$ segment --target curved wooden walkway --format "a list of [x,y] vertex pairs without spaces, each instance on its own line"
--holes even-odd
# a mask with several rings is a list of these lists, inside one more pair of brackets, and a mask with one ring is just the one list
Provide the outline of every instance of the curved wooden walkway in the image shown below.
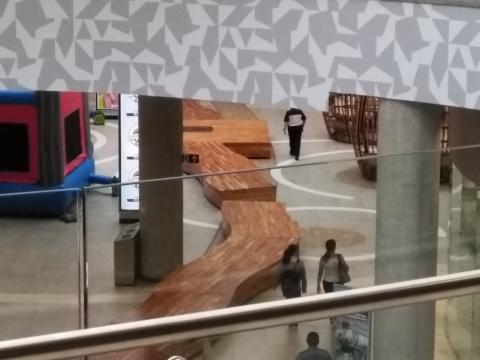
[[[283,203],[275,202],[224,201],[221,209],[223,216],[222,229],[225,241],[209,250],[205,255],[174,271],[158,284],[144,303],[137,308],[127,320],[132,321],[210,310],[243,304],[251,298],[273,286],[277,278],[277,266],[286,247],[291,243],[298,243],[300,230],[298,225],[288,214]],[[201,350],[201,343],[197,341],[167,344],[154,347],[137,349],[107,355],[108,359],[166,359],[174,354],[190,358]]]
[[[221,227],[224,241],[211,247],[206,254],[172,272],[156,286],[146,300],[130,314],[126,321],[134,321],[222,308],[242,304],[276,284],[278,280],[278,265],[284,250],[291,243],[298,243],[300,234],[299,226],[288,214],[284,205],[276,201],[276,187],[266,174],[259,172],[251,172],[226,175],[204,177],[200,179],[206,197],[222,211],[223,222]],[[255,169],[255,164],[246,157],[262,158],[271,156],[271,147],[267,124],[257,120],[209,120],[204,118],[216,110],[209,105],[203,112],[201,104],[188,104],[189,116],[194,116],[195,111],[201,111],[201,120],[184,120],[184,153],[200,154],[199,164],[184,163],[184,171],[191,174],[212,173],[232,170]],[[201,350],[202,344],[197,341],[166,344],[94,357],[95,359],[164,360],[175,354],[190,358]]]

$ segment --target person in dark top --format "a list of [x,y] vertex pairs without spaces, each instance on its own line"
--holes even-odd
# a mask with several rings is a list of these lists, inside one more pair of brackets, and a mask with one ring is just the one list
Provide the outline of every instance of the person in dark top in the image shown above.
[[297,355],[296,360],[332,360],[330,354],[325,350],[318,348],[319,342],[319,336],[317,332],[308,333],[306,341],[308,345],[308,348]]
[[304,126],[307,118],[301,109],[294,108],[290,108],[285,114],[283,131],[285,135],[288,128],[288,133],[290,144],[290,155],[294,156],[296,160],[299,160],[301,142],[301,138]]
[[298,256],[298,246],[295,244],[290,244],[283,253],[280,275],[280,282],[283,296],[288,299],[291,298],[300,297],[302,292],[305,293],[307,290],[307,283],[305,267],[303,262]]

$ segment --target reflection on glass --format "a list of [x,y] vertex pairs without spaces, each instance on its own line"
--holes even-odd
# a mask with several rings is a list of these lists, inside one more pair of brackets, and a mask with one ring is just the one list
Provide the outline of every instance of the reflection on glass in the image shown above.
[[[81,219],[77,222],[77,215],[81,210],[81,204],[78,200],[76,190],[52,192],[44,194],[0,195],[1,208],[0,223],[1,234],[0,239],[0,321],[3,325],[0,329],[0,340],[8,339],[76,329],[82,326],[80,299],[80,263]],[[41,208],[43,204],[64,199],[68,200],[70,211],[61,217],[20,212],[21,204]],[[9,204],[11,211],[4,205]]]
[[[141,229],[134,225],[119,222],[119,204],[109,188],[93,187],[87,191],[87,228],[89,272],[89,317],[91,326],[191,312],[283,298],[280,287],[276,287],[280,278],[277,266],[287,245],[298,240],[300,247],[299,256],[305,265],[308,287],[304,296],[317,294],[317,277],[320,259],[328,252],[325,246],[328,239],[336,239],[336,254],[341,254],[350,268],[351,282],[347,285],[358,288],[375,284],[377,251],[376,224],[377,184],[363,179],[356,162],[345,148],[334,154],[322,155],[328,163],[273,170],[269,173],[277,182],[276,196],[279,201],[259,201],[224,199],[220,205],[210,202],[206,195],[205,179],[173,180],[183,182],[183,265],[159,281],[144,278],[141,273]],[[476,238],[475,226],[477,199],[477,187],[463,178],[460,199],[454,197],[458,192],[445,185],[440,186],[438,205],[432,212],[439,212],[438,239],[435,243],[438,251],[434,264],[437,274],[466,270],[465,261],[455,249],[463,249]],[[331,348],[332,354],[347,354],[352,358],[364,358],[369,339],[370,317],[363,314],[350,317],[327,320],[325,333],[320,335],[320,345],[327,336],[337,342]],[[402,260],[395,265],[404,265],[423,248],[407,246],[400,242],[383,255]],[[465,314],[476,306],[473,300],[465,298],[449,305],[465,325],[472,323]],[[430,327],[438,320],[435,307],[418,307],[423,318],[429,318]],[[385,161],[412,162],[418,154],[388,156]],[[454,223],[452,204],[455,200],[462,216]],[[211,176],[215,184],[240,174]],[[116,276],[127,270],[131,280],[121,283]],[[139,191],[145,186],[161,188],[163,181],[139,185]],[[453,233],[455,226],[460,232],[454,242]],[[170,224],[157,222],[155,226],[164,227]],[[378,330],[385,325],[376,322]],[[452,243],[447,235],[452,233]],[[454,171],[453,183],[457,182]],[[7,224],[9,219],[1,219]]]
[[364,360],[371,359],[373,354],[380,354],[384,351],[390,353],[388,359],[405,359],[405,354],[416,359],[427,358],[438,360],[457,359],[468,360],[480,355],[477,345],[478,335],[474,327],[466,326],[456,309],[455,304],[472,300],[474,296],[470,295],[432,302],[435,309],[431,323],[434,336],[422,336],[422,343],[407,342],[416,335],[402,332],[402,328],[416,325],[405,322],[388,323],[384,331],[396,335],[389,337],[372,337],[371,329],[372,325],[371,318],[375,321],[381,314],[394,312],[403,313],[412,307],[424,310],[422,302],[406,307],[397,307],[363,313],[340,315],[330,319],[317,320],[313,319],[309,322],[271,327],[255,330],[236,332],[208,338],[200,338],[177,342],[169,342],[142,348],[123,351],[115,354],[116,358],[127,358],[131,356],[150,356],[154,354],[162,358],[180,356],[189,359],[201,359],[216,360],[237,358],[266,359],[296,359],[300,360],[311,359]]

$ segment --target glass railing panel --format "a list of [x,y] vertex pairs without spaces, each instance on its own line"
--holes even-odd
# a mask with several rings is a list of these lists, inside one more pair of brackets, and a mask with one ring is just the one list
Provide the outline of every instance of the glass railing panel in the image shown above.
[[[326,243],[330,238],[336,241],[336,254],[341,254],[349,266],[352,281],[349,285],[357,287],[374,285],[375,234],[376,226],[376,197],[375,182],[363,178],[356,161],[352,160],[353,154],[350,145],[340,144],[337,151],[320,151],[316,154],[303,156],[298,163],[293,158],[284,162],[295,167],[272,170],[273,177],[277,180],[278,192],[277,201],[286,202],[288,213],[300,226],[300,255],[306,266],[308,282],[307,294],[315,294],[317,290],[317,276],[321,259],[326,253]],[[327,163],[301,167],[296,166],[305,162],[325,162]],[[320,290],[324,292],[321,281]],[[339,261],[334,256],[333,261]]]
[[[222,241],[222,230],[221,226],[222,220],[222,216],[217,206],[210,200],[206,196],[205,188],[206,190],[208,185],[204,185],[208,180],[208,178],[196,178],[183,181],[183,262],[186,264],[202,255],[206,253],[210,247],[217,243]],[[158,184],[153,186],[160,186]]]
[[[282,287],[277,284],[281,271],[277,265],[289,243],[299,241],[301,258],[303,262],[308,286],[303,296],[317,294],[317,277],[320,258],[325,252],[325,241],[332,238],[338,241],[337,252],[343,254],[351,269],[352,281],[349,286],[362,287],[374,284],[375,262],[376,191],[375,183],[363,178],[355,160],[351,160],[353,153],[342,145],[338,151],[323,153],[296,161],[279,161],[280,166],[305,164],[298,167],[164,181],[160,180],[136,185],[129,184],[120,187],[120,199],[112,197],[110,188],[89,189],[87,201],[87,229],[89,272],[89,325],[93,326],[127,321],[132,313],[139,318],[219,308],[246,303],[283,299]],[[181,188],[180,205],[167,193],[142,208],[143,214],[138,212],[141,193],[148,194],[147,201],[162,193],[164,186]],[[166,301],[164,296],[148,298],[156,285],[161,291],[174,292],[180,298],[193,297],[187,307]],[[146,302],[157,304],[161,311],[153,314],[136,313]],[[175,230],[175,215],[179,211],[183,212],[183,234]],[[126,223],[126,219],[137,221],[144,215],[144,231]],[[156,247],[148,243],[152,233],[164,244]],[[119,274],[126,268],[131,268],[129,277],[122,280]],[[118,240],[127,232],[131,229],[134,239]],[[250,163],[252,167],[270,165],[263,160]],[[184,257],[175,263],[174,258],[179,247]],[[169,282],[174,275],[180,284],[171,288]],[[189,292],[179,285],[190,286],[197,283],[197,288]],[[304,162],[320,160],[326,163],[308,165]],[[177,237],[181,237],[181,244],[174,245]],[[168,241],[164,240],[166,231],[170,231]],[[185,266],[176,269],[181,261]],[[122,207],[122,203],[135,205]]]
[[[178,261],[173,258],[177,250],[168,248],[175,242],[167,241],[163,252],[154,253],[150,265],[163,267],[162,275],[146,276],[138,268],[144,255],[137,250],[142,246],[138,239],[124,249],[119,240],[140,216],[139,211],[128,213],[121,206],[121,199],[108,187],[89,188],[86,192],[86,235],[88,266],[88,289],[75,298],[87,300],[86,314],[89,326],[96,326],[266,301],[283,299],[282,286],[277,286],[280,273],[278,263],[286,246],[295,236],[290,237],[290,231],[298,231],[301,257],[304,263],[308,285],[305,295],[317,294],[317,276],[320,258],[325,252],[326,240],[333,238],[337,243],[336,252],[342,254],[349,266],[352,279],[345,289],[469,270],[476,267],[476,228],[478,188],[465,167],[453,167],[451,178],[436,187],[424,212],[438,217],[437,239],[426,246],[419,246],[411,239],[401,239],[381,254],[388,262],[387,269],[379,262],[377,205],[379,194],[385,194],[385,189],[395,189],[390,182],[399,183],[396,177],[378,178],[374,181],[364,178],[357,162],[343,144],[337,151],[309,157],[305,155],[298,162],[286,156],[277,160],[282,169],[195,178],[154,181],[137,185],[128,184],[120,194],[128,194],[127,186],[137,188],[137,203],[142,193],[153,198],[163,193],[159,200],[142,209],[151,233],[173,231],[180,211],[180,225],[181,253]],[[1,220],[8,239],[35,237],[43,231],[58,240],[66,240],[65,231],[74,228],[75,255],[78,260],[81,223],[58,225],[52,219],[4,216]],[[440,157],[440,152],[429,152],[391,155],[376,159],[365,159],[376,165],[381,162],[394,167],[417,166],[433,155]],[[234,178],[236,185],[247,178],[257,184],[260,177],[273,188],[259,186],[253,193],[248,187],[237,192],[229,188]],[[392,202],[397,208],[405,206],[413,188],[408,183],[401,191],[401,201]],[[405,221],[404,216],[397,216],[387,237],[398,237],[397,231],[403,231],[399,225]],[[125,277],[118,281],[117,275],[125,276],[125,268],[133,269],[133,283],[125,284]],[[77,290],[79,275],[78,271],[69,280]],[[429,273],[424,268],[419,255],[428,257]],[[469,300],[458,302],[461,309],[471,307]],[[10,244],[5,244],[5,257],[12,257]],[[397,272],[386,281],[381,271]],[[181,191],[180,196],[169,198],[174,188]],[[73,258],[67,250],[58,259]],[[405,236],[416,235],[416,230],[404,232]],[[59,330],[54,323],[46,332]],[[270,166],[260,160],[256,166]],[[40,277],[41,271],[35,271],[35,277]],[[231,183],[225,188],[221,188],[226,181]],[[180,205],[171,199],[181,199]],[[42,333],[35,330],[27,335]],[[467,316],[463,309],[459,316]],[[400,171],[398,176],[407,176]]]
[[[303,261],[308,285],[304,295],[317,294],[317,277],[320,259],[325,254],[326,240],[336,239],[336,253],[342,254],[350,269],[349,289],[468,270],[474,268],[453,264],[458,258],[451,242],[453,187],[450,177],[440,165],[444,161],[440,151],[427,151],[355,160],[349,145],[339,144],[334,150],[317,147],[296,161],[286,154],[276,160],[281,168],[252,172],[143,183],[139,185],[125,185],[124,195],[128,186],[153,195],[165,184],[181,182],[183,230],[182,245],[182,267],[168,265],[165,275],[145,276],[137,268],[135,286],[115,285],[115,242],[127,227],[118,198],[112,197],[109,188],[89,190],[87,205],[88,250],[90,271],[89,298],[89,316],[91,326],[127,321],[132,315],[136,318],[191,312],[255,302],[284,299],[281,286],[276,286],[281,272],[277,266],[288,243],[296,237],[289,233],[295,229],[299,239],[300,256]],[[195,292],[182,290],[180,286],[168,285],[172,278],[189,286],[208,277],[216,289],[201,286],[199,291],[206,299],[196,298],[188,308],[179,307],[171,313],[167,306],[178,305],[174,299],[171,304],[150,299],[153,289],[171,289],[181,298]],[[169,202],[167,194],[146,211],[154,214],[149,226],[160,234],[174,224],[175,216],[167,217],[162,212],[180,210],[175,202]],[[168,241],[162,254],[154,255],[153,266],[171,262],[176,250],[170,247],[174,242]],[[163,312],[150,314],[136,313],[146,302],[158,302]],[[266,185],[235,190],[228,188],[234,180],[238,183],[246,179],[258,186],[259,176]],[[429,178],[424,166],[436,158],[439,174]],[[398,214],[389,218],[376,214],[381,192],[385,212]],[[389,167],[390,176],[377,177],[377,167],[380,162]],[[209,267],[218,267],[214,274],[204,273],[203,262]],[[252,161],[255,166],[271,166],[267,161]],[[384,221],[380,242],[378,226],[379,221]],[[132,212],[134,220],[139,218],[139,213]],[[298,228],[289,227],[289,223],[298,224]],[[423,171],[420,178],[416,171]],[[412,217],[416,212],[418,219]]]
[[[399,357],[392,358],[404,358],[408,356],[412,358],[419,359],[424,357],[442,360],[451,359],[470,359],[478,357],[480,353],[478,346],[478,333],[475,320],[479,313],[478,302],[478,294],[409,306],[372,312],[374,321],[372,334],[373,344],[372,350],[376,351],[377,357],[391,350],[393,335],[395,339],[395,350]],[[412,347],[411,338],[417,339],[416,346]]]
[[[185,341],[171,342],[114,353],[117,359],[153,354],[165,359],[177,356],[186,359],[205,359],[212,360],[245,358],[252,359],[301,359],[308,354],[322,354],[328,360],[327,353],[333,360],[385,358],[396,360],[405,359],[430,359],[439,360],[456,359],[465,360],[475,358],[480,355],[480,350],[477,345],[479,336],[475,323],[475,317],[480,309],[475,304],[478,300],[478,295],[456,296],[449,299],[419,303],[412,305],[336,316],[329,319],[314,319],[310,321],[244,331],[239,331],[217,336],[192,339]],[[403,317],[402,321],[391,322],[383,320],[395,317]],[[95,356],[95,359],[108,358],[109,354]],[[417,316],[417,321],[406,321],[413,316]]]
[[81,287],[82,268],[81,263],[82,220],[82,204],[77,190],[62,190],[44,193],[0,195],[0,301],[1,305],[0,318],[0,336],[1,340],[76,329],[83,326]]
[[[137,235],[138,225],[138,208],[134,211],[120,211],[120,187],[106,187],[86,189],[86,230],[88,273],[88,296],[87,317],[89,327],[105,325],[126,321],[127,316],[150,292],[152,285],[139,279],[135,280],[136,253],[138,244],[132,242]],[[127,192],[132,187],[137,190],[137,186],[129,185]],[[116,246],[119,257],[115,260]]]
[[[118,185],[113,192],[111,187],[90,188],[87,192],[87,234],[89,273],[88,304],[89,326],[96,326],[127,321],[129,317],[145,300],[159,281],[176,268],[203,256],[214,243],[221,241],[221,216],[219,210],[204,196],[201,181],[193,178],[170,181],[156,181],[139,184]],[[151,202],[143,208],[144,232],[140,233],[140,224],[139,200],[141,192],[146,192],[148,198],[157,196],[158,202]],[[178,199],[172,203],[163,194],[158,197],[156,192],[172,185],[182,190]],[[170,260],[174,262],[166,273],[162,270]],[[174,212],[180,214],[177,220],[174,216]],[[156,246],[157,235],[161,245]],[[171,225],[174,220],[176,226]]]
[[480,265],[478,248],[480,243],[480,199],[479,188],[480,180],[478,162],[477,160],[480,150],[479,146],[474,146],[462,149],[451,150],[449,155],[452,161],[452,168],[450,194],[450,201],[448,209],[448,217],[450,225],[449,230],[449,235],[450,239],[448,259],[450,272],[460,272],[479,268]]
[[[286,202],[289,214],[299,223],[301,230],[300,251],[306,265],[310,283],[315,280],[319,258],[325,253],[326,240],[331,238],[337,241],[336,253],[342,253],[351,268],[352,280],[349,284],[358,287],[470,270],[478,268],[478,255],[476,251],[479,241],[478,180],[472,180],[468,176],[475,178],[476,166],[473,159],[480,146],[473,145],[470,149],[456,148],[448,151],[430,150],[353,160],[349,144],[336,144],[339,150],[317,148],[317,154],[310,151],[298,161],[284,152],[278,164],[292,168],[277,169],[270,171],[277,182],[277,201]],[[302,163],[318,163],[303,167]]]

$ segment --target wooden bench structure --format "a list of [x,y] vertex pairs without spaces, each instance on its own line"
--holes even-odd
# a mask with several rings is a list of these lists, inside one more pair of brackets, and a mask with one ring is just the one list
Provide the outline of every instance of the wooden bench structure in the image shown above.
[[196,120],[207,119],[221,119],[222,117],[221,113],[215,107],[212,102],[207,101],[187,100],[182,100],[183,110],[183,119],[192,119]]
[[[300,234],[299,226],[288,214],[283,203],[275,202],[224,201],[221,209],[223,216],[222,232],[225,240],[219,244],[209,249],[206,254],[171,273],[156,286],[149,297],[131,315],[127,320],[132,321],[182,314],[215,309],[242,304],[276,284],[278,279],[278,264],[286,247],[292,243],[298,243]],[[163,360],[173,355],[179,355],[190,358],[201,350],[202,344],[197,341],[165,344],[153,347],[136,349],[97,357],[95,358],[122,359],[154,359]]]
[[248,158],[270,158],[272,153],[272,148],[267,123],[260,120],[184,120],[184,136],[183,138],[185,143],[198,142],[206,142],[211,141],[219,143],[227,147],[233,151]]
[[[222,308],[243,303],[276,284],[278,280],[278,264],[286,247],[291,243],[298,243],[300,234],[299,226],[288,214],[284,205],[276,201],[276,186],[267,174],[257,171],[200,178],[205,196],[222,211],[223,219],[221,228],[224,241],[214,243],[204,255],[172,272],[157,285],[147,299],[129,315],[126,321],[134,321]],[[199,154],[199,163],[183,163],[184,171],[191,174],[200,174],[255,169],[255,163],[247,158],[270,158],[272,149],[267,124],[263,121],[247,119],[238,120],[230,118],[226,120],[206,119],[211,114],[215,115],[215,107],[203,102],[197,103],[183,104],[190,119],[184,119],[184,154]],[[94,357],[95,359],[164,360],[175,354],[190,358],[201,350],[202,345],[198,340],[137,349]],[[237,104],[236,113],[251,116],[250,112],[239,109]]]
[[[198,178],[202,184],[204,193],[207,199],[219,208],[224,200],[244,200],[275,201],[276,197],[276,187],[266,174],[259,171],[216,176],[211,176]],[[256,167],[252,161],[243,156],[236,153],[220,143],[211,141],[189,141],[184,143],[184,152],[199,154],[199,164],[184,163],[183,168],[186,173],[193,174],[200,174],[255,169]]]
[[[206,102],[196,103],[191,101],[183,107],[189,109],[188,119],[184,119],[184,154],[198,154],[200,160],[199,164],[183,163],[183,169],[187,174],[200,174],[255,169],[257,165],[249,158],[270,158],[272,150],[267,122],[248,118],[223,120],[219,119],[205,119],[206,114],[213,114],[214,106]],[[267,174],[259,172],[246,172],[228,175],[204,177],[198,179],[202,184],[204,193],[208,200],[219,208],[224,200],[242,200],[275,201],[276,197],[276,186]]]

